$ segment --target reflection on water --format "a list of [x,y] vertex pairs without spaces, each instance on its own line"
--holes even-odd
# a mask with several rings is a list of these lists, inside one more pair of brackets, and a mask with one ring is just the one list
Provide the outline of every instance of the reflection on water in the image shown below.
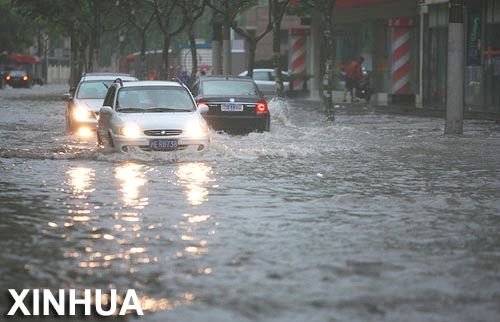
[[74,199],[72,203],[68,206],[69,222],[65,223],[65,227],[69,227],[73,225],[74,222],[86,222],[90,220],[91,211],[87,202],[85,201],[95,189],[92,185],[95,179],[95,170],[90,168],[77,166],[71,168],[66,172],[68,176],[67,184],[71,187],[70,193]]
[[95,172],[93,169],[85,167],[74,167],[67,171],[69,178],[68,182],[72,189],[72,194],[79,198],[86,198],[88,194],[96,190],[92,188],[91,185],[95,178]]
[[[146,166],[132,163],[126,163],[118,167],[116,171],[115,177],[121,181],[121,186],[122,198],[125,206],[129,206],[138,209],[142,209],[149,204],[148,198],[139,198],[140,188],[145,185],[147,181],[145,178]],[[130,221],[134,221],[132,217]]]
[[179,165],[176,175],[178,176],[178,182],[186,187],[185,193],[188,201],[191,205],[197,206],[202,204],[208,200],[208,191],[207,186],[208,182],[213,181],[212,177],[213,173],[211,167],[202,163],[184,163]]

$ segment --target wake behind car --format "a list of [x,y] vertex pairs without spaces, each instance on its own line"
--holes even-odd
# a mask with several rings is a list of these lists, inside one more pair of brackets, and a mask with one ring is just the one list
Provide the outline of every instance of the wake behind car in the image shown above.
[[126,152],[132,149],[146,151],[172,151],[177,150],[202,151],[208,148],[209,140],[208,125],[200,114],[208,110],[207,106],[197,107],[195,102],[187,87],[176,82],[158,81],[123,82],[117,81],[109,88],[99,115],[97,134],[99,145],[119,151]]
[[32,82],[31,78],[26,71],[22,70],[15,70],[5,73],[4,78],[4,83],[12,87],[21,87],[30,88],[32,84]]
[[96,128],[100,108],[103,106],[103,101],[109,87],[118,77],[123,81],[121,82],[134,81],[138,79],[127,74],[113,73],[86,73],[81,79],[76,89],[71,89],[68,100],[66,111],[66,120],[67,130],[71,133],[76,133],[83,137],[90,136]]
[[203,115],[207,122],[213,129],[231,132],[240,131],[257,131],[261,132],[270,130],[270,115],[267,103],[263,96],[252,79],[245,77],[221,76],[201,76],[195,83],[193,87],[193,93],[198,105],[208,105],[209,111]]

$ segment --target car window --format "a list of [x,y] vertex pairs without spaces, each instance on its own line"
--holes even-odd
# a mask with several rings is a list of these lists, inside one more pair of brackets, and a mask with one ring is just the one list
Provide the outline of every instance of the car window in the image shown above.
[[159,108],[179,110],[195,110],[195,105],[190,95],[186,89],[182,87],[172,86],[136,86],[132,87],[124,87],[118,90],[117,106],[117,110],[130,108],[137,109],[137,108],[146,110],[153,108]]
[[114,81],[108,80],[104,81],[85,81],[80,84],[76,97],[79,99],[103,99],[106,95],[108,88]]
[[270,80],[269,76],[269,72],[265,71],[254,71],[253,75],[253,79],[255,80],[268,81]]
[[26,72],[24,71],[10,71],[10,73],[9,74],[14,77],[21,77],[26,75]]
[[[290,76],[284,72],[282,72],[282,79],[285,83],[286,82],[290,80]],[[274,81],[275,81],[275,75],[276,75],[274,71],[273,70],[270,74],[271,80]]]
[[254,96],[258,95],[256,88],[254,85],[253,81],[224,80],[212,80],[203,82],[203,95],[206,96]]

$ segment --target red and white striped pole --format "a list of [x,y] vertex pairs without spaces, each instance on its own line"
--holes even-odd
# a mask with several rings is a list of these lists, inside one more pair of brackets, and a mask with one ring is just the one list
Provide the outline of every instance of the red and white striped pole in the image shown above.
[[307,37],[308,29],[290,29],[289,32],[291,44],[291,73],[295,76],[292,81],[293,90],[298,90],[303,89],[307,70]]
[[389,26],[393,27],[392,46],[392,69],[391,67],[392,94],[407,94],[410,92],[411,70],[411,32],[409,27],[414,24],[414,19],[406,18],[389,19]]

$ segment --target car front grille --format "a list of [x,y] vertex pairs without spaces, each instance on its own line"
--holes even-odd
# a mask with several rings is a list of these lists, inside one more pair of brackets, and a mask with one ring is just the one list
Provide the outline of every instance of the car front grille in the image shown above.
[[180,135],[182,132],[182,130],[174,130],[171,129],[167,130],[145,130],[144,133],[145,135],[150,136],[173,136]]

